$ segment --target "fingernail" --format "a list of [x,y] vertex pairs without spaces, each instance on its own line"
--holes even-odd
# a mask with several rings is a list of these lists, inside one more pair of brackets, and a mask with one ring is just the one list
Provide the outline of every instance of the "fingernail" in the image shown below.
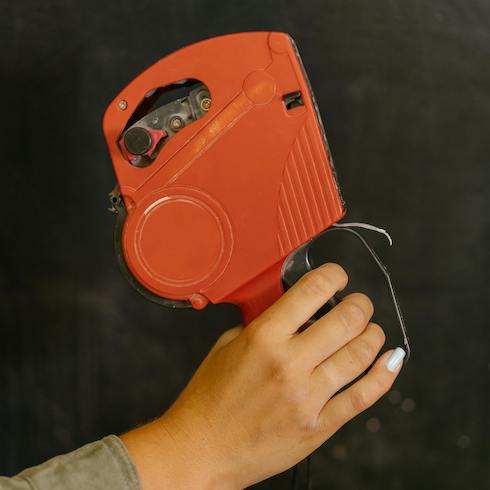
[[406,355],[406,353],[402,348],[398,347],[393,351],[393,352],[386,362],[386,366],[389,371],[391,372],[395,372],[399,368],[403,361]]

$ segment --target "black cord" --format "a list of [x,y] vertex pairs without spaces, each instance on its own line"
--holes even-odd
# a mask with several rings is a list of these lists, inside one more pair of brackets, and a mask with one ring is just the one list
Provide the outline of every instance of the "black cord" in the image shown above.
[[298,490],[297,486],[298,480],[298,467],[300,463],[298,463],[294,466],[293,470],[292,479],[292,490]]
[[[302,487],[305,490],[311,490],[311,454],[305,459],[294,466],[292,476],[292,490],[301,490]],[[304,466],[304,472],[299,470]]]
[[311,454],[307,456],[306,463],[306,485],[305,483],[306,490],[311,490]]

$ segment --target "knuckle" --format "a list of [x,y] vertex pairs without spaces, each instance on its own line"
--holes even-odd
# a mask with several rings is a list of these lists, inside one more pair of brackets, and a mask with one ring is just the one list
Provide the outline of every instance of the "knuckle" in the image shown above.
[[377,377],[375,382],[376,384],[376,390],[379,395],[381,395],[385,393],[389,390],[393,383],[393,379],[391,379],[383,376],[381,377]]
[[288,421],[293,424],[300,433],[307,437],[318,430],[318,421],[313,412],[309,407],[308,403],[308,395],[307,390],[296,389],[298,390],[292,390],[287,398],[288,410]]
[[304,275],[302,282],[302,286],[310,293],[314,294],[316,296],[326,296],[326,292],[331,291],[334,287],[333,281],[329,274],[324,270],[320,269],[316,269],[311,271]]
[[332,369],[331,365],[328,361],[324,361],[319,367],[321,369],[320,373],[322,378],[322,383],[328,391],[332,390],[336,390],[342,387],[340,386],[339,380]]
[[349,298],[357,303],[365,312],[368,317],[371,317],[374,312],[374,306],[372,301],[369,296],[363,293],[358,292],[356,293],[352,293],[349,297]]
[[320,269],[326,272],[330,275],[337,278],[338,282],[343,285],[347,284],[348,280],[348,275],[346,271],[339,264],[333,263],[328,263],[323,265]]
[[355,331],[359,331],[359,327],[363,326],[366,318],[364,310],[355,301],[347,300],[349,301],[344,301],[339,304],[338,312],[339,318],[345,328],[349,330],[355,329]]
[[358,369],[362,369],[368,367],[371,363],[375,355],[376,351],[372,345],[366,340],[359,337],[355,342],[350,343],[346,346],[348,353],[349,357],[351,361]]
[[372,322],[369,325],[371,329],[372,329],[379,344],[382,345],[385,343],[386,337],[385,333],[383,329],[379,324]]
[[289,386],[293,384],[294,374],[294,370],[292,365],[285,360],[279,357],[280,356],[275,356],[271,361],[271,376],[274,381],[279,384],[285,386]]
[[303,436],[307,438],[317,433],[319,429],[318,425],[318,421],[311,417],[307,417],[302,414],[299,414],[298,421],[297,425],[299,430],[303,435]]
[[356,412],[361,412],[368,408],[373,403],[373,399],[368,391],[364,389],[356,389],[351,394],[351,402],[353,407]]

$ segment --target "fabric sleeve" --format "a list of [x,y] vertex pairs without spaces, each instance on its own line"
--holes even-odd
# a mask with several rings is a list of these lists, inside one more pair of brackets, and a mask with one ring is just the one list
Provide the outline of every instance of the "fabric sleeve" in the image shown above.
[[121,440],[116,435],[110,435],[101,440],[86,445],[72,452],[52,458],[42,464],[25,470],[12,478],[0,477],[0,490],[93,490],[111,489],[130,490],[140,490],[140,485],[135,468]]

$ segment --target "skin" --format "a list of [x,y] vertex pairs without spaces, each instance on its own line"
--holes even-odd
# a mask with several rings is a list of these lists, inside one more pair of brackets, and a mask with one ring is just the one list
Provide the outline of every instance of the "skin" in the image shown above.
[[[332,310],[307,328],[302,328],[312,315],[335,293],[345,288],[349,279],[344,270],[336,264],[326,264],[304,276],[300,281],[246,328],[236,327],[224,333],[216,343],[177,400],[164,415],[150,423],[123,435],[122,439],[136,467],[143,490],[171,489],[241,489],[290,468],[320,446],[348,421],[369,407],[390,389],[400,369],[390,373],[385,362],[392,351],[383,353],[365,375],[361,376],[372,364],[385,341],[384,333],[380,326],[369,321],[373,314],[373,305],[368,297],[359,293],[350,294]],[[357,378],[356,382],[339,393],[340,389]]]

